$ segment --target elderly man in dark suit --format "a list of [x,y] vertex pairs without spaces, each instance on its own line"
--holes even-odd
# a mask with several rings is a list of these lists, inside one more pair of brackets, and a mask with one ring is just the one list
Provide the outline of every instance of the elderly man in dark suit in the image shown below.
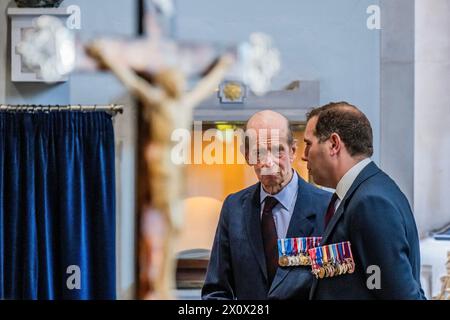
[[311,267],[303,266],[278,267],[277,239],[313,236],[320,236],[323,231],[323,219],[331,194],[308,184],[291,168],[297,148],[287,119],[278,113],[268,110],[257,113],[248,120],[245,132],[254,132],[254,143],[245,144],[245,154],[248,163],[254,167],[259,183],[227,197],[223,204],[212,250],[211,257],[202,293],[202,299],[286,299],[290,298],[307,299],[312,281]]
[[317,184],[336,190],[327,210],[322,246],[349,241],[354,263],[354,272],[315,279],[310,294],[310,299],[423,299],[424,295],[420,284],[420,258],[418,234],[415,222],[409,203],[394,181],[374,164],[369,157],[373,154],[372,130],[369,122],[365,115],[354,106],[344,102],[329,104],[313,110],[307,115],[307,125],[304,138],[306,144],[303,160],[307,161],[309,171]]

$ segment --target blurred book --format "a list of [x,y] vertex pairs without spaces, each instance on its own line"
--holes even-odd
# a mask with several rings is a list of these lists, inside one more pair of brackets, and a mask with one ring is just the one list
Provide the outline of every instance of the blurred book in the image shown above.
[[201,288],[204,282],[209,261],[210,255],[210,250],[204,249],[193,249],[180,252],[177,256],[177,264],[176,279],[177,289],[184,289]]
[[448,226],[447,226],[441,230],[437,231],[438,232],[433,233],[433,238],[436,240],[445,240],[449,241],[450,239],[450,225]]

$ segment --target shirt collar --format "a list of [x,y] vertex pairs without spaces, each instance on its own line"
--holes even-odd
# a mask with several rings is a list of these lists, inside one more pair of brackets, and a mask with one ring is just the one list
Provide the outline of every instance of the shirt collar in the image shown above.
[[369,158],[364,158],[366,159],[362,160],[356,164],[349,170],[346,173],[341,179],[337,185],[336,188],[336,193],[340,201],[341,200],[342,200],[359,174],[371,161],[371,159]]
[[295,170],[293,170],[293,174],[291,180],[281,191],[274,195],[268,194],[264,189],[262,185],[260,187],[260,203],[262,204],[266,197],[268,196],[275,197],[282,205],[286,210],[289,210],[293,200],[293,197],[295,197],[297,193],[298,187],[298,178],[297,174]]

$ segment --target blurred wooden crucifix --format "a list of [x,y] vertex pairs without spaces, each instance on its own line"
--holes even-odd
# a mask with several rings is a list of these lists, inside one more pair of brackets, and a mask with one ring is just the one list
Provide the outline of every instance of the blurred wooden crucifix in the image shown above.
[[[89,55],[93,58],[105,69],[112,71],[141,105],[138,144],[140,161],[137,179],[140,197],[138,201],[139,237],[139,297],[145,299],[173,299],[171,292],[175,287],[174,278],[175,273],[174,248],[176,238],[182,226],[182,200],[184,196],[184,174],[182,165],[174,164],[171,154],[174,143],[170,138],[175,129],[185,129],[190,131],[193,119],[193,109],[204,99],[210,96],[218,86],[235,59],[232,55],[225,53],[218,58],[190,91],[186,92],[186,76],[182,71],[168,65],[161,50],[159,28],[150,20],[151,28],[147,39],[136,46],[133,51],[127,43],[111,40],[96,40],[86,48]],[[139,62],[135,58],[128,60],[124,58],[124,51],[131,57],[145,57],[146,61],[150,52],[159,62],[153,71],[147,67],[145,71],[135,69],[131,61]]]
[[[137,172],[138,186],[137,223],[139,236],[138,269],[138,297],[145,299],[170,299],[175,285],[174,243],[182,224],[182,203],[184,187],[183,165],[176,165],[171,157],[172,146],[171,135],[175,129],[191,129],[194,108],[203,100],[213,93],[232,65],[240,65],[239,73],[244,75],[244,80],[255,93],[265,93],[272,77],[279,69],[278,52],[272,48],[268,37],[261,34],[253,34],[249,43],[223,51],[210,44],[179,44],[163,36],[154,12],[150,12],[145,24],[147,32],[145,37],[127,41],[115,39],[97,39],[87,45],[76,43],[60,21],[44,16],[38,19],[36,32],[31,33],[18,49],[27,62],[29,68],[38,70],[43,75],[48,75],[52,81],[58,78],[61,70],[85,70],[95,71],[99,68],[111,71],[139,102],[138,145],[138,168]],[[155,6],[161,11],[170,11],[171,4],[170,0],[139,0],[142,11],[144,2]],[[186,85],[188,77],[197,76],[195,87],[187,90]],[[78,50],[76,62],[73,58],[76,54],[60,54],[64,48],[65,52]],[[55,48],[53,53],[49,55],[49,48]],[[88,55],[83,57],[84,50]]]
[[174,69],[163,69],[153,74],[139,74],[113,53],[114,44],[98,41],[89,46],[89,53],[99,61],[104,68],[111,70],[139,101],[143,108],[141,120],[147,132],[140,131],[140,146],[143,165],[141,164],[138,179],[140,179],[139,188],[143,196],[141,200],[141,222],[140,259],[140,285],[142,297],[147,298],[167,299],[171,297],[170,291],[174,286],[173,277],[175,270],[173,259],[174,242],[182,224],[182,206],[184,179],[183,166],[174,164],[171,158],[171,152],[174,144],[171,140],[172,131],[182,128],[190,130],[192,120],[193,110],[196,105],[211,94],[218,85],[232,62],[232,57],[227,55],[222,56],[212,68],[190,92],[184,93],[184,75]]

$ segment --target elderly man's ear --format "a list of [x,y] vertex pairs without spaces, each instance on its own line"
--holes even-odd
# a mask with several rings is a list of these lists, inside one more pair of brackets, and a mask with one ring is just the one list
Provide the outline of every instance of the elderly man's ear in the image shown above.
[[294,139],[291,147],[292,155],[292,160],[293,160],[297,151],[298,147],[297,145],[298,141],[297,139]]

